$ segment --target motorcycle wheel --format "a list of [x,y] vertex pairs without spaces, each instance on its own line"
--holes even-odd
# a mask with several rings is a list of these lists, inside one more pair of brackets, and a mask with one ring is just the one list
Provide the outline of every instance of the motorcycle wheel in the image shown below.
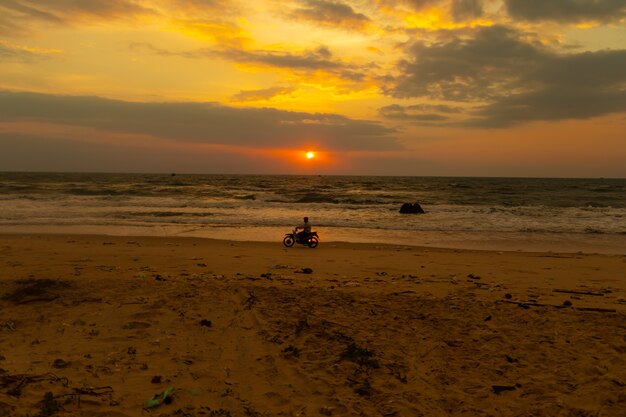
[[310,248],[314,248],[317,247],[319,242],[317,237],[314,236],[309,238],[307,244]]
[[293,237],[291,236],[286,236],[283,240],[283,242],[284,246],[288,247],[292,247],[293,246],[295,242]]

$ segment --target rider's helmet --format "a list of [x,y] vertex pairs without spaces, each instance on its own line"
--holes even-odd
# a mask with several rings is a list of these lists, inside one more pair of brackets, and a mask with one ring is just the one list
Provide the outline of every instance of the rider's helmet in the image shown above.
[[308,220],[308,217],[305,217],[303,218],[304,222],[308,222],[309,218]]

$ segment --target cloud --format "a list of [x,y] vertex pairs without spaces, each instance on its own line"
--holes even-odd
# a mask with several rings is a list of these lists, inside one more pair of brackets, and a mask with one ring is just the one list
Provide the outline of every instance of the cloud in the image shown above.
[[9,171],[78,172],[140,172],[213,173],[256,174],[260,172],[272,174],[282,174],[295,171],[288,159],[267,157],[259,152],[242,152],[236,149],[219,149],[194,146],[161,146],[151,147],[130,145],[124,142],[117,143],[103,142],[92,143],[66,139],[49,135],[0,133],[0,166]]
[[348,64],[334,57],[328,48],[322,46],[314,49],[296,52],[292,52],[277,50],[249,50],[237,48],[224,49],[210,52],[213,54],[232,61],[240,63],[258,65],[290,70],[297,72],[311,72],[322,71],[340,79],[358,83],[367,79],[367,69],[372,66],[368,64],[357,66]]
[[[389,95],[400,98],[426,98],[473,104],[475,110],[466,124],[495,127],[536,120],[583,119],[610,113],[625,111],[626,77],[626,50],[604,51],[563,54],[540,43],[530,34],[502,26],[478,28],[472,37],[459,36],[454,39],[428,45],[422,42],[417,42],[408,48],[409,58],[399,63],[401,74],[392,86],[386,90]],[[390,115],[397,117],[408,116],[396,109]]]
[[212,19],[181,19],[173,20],[172,24],[176,27],[183,33],[187,35],[203,41],[210,41],[219,45],[235,47],[243,47],[244,45],[254,43],[249,33],[239,25],[232,21],[224,20],[217,18]]
[[240,5],[238,1],[234,0],[166,0],[167,5],[172,9],[185,9],[190,10],[197,16],[197,12],[207,12],[212,13],[213,17],[215,12],[219,12],[221,16],[228,15],[236,15],[242,12],[242,5]]
[[[413,9],[416,10],[420,10],[442,4],[443,0],[400,0],[400,3],[405,3]],[[398,2],[391,0],[378,0],[382,2],[380,3],[386,4],[393,5]]]
[[483,14],[483,0],[453,0],[451,6],[451,11],[452,15],[456,21],[460,21],[469,20],[481,17]]
[[0,63],[7,62],[30,62],[39,57],[39,55],[31,51],[25,49],[12,46],[4,43],[0,40]]
[[417,12],[422,12],[431,9],[437,9],[450,14],[455,21],[459,22],[478,18],[483,16],[484,12],[484,5],[487,0],[399,0],[375,0],[381,5],[388,7],[395,8],[399,4],[403,4],[407,6],[411,9]]
[[0,9],[4,9],[5,13],[10,13],[16,18],[27,20],[36,20],[59,24],[79,19],[100,19],[125,18],[130,16],[152,14],[155,12],[133,1],[127,0],[91,0],[87,1],[81,0],[4,0],[0,5]]
[[153,16],[159,14],[156,10],[145,7],[132,0],[5,0],[1,0],[0,5],[0,35],[11,37],[26,35],[36,31],[42,31],[41,25],[49,25],[53,26],[82,24],[120,19],[131,19],[136,17]]
[[551,56],[539,67],[527,72],[518,82],[519,86],[534,85],[530,90],[501,97],[491,103],[480,107],[468,124],[489,127],[505,127],[524,122],[540,120],[585,119],[617,112],[626,112],[626,49],[617,51],[603,51]]
[[353,8],[349,5],[338,1],[314,0],[305,0],[301,2],[305,6],[294,10],[289,13],[289,17],[297,20],[310,22],[327,26],[347,29],[360,30],[364,29],[372,22],[369,18],[363,14],[355,12]]
[[296,87],[278,86],[268,88],[253,90],[243,90],[236,94],[232,96],[233,100],[242,102],[251,101],[262,101],[269,100],[275,97],[289,94],[296,90]]
[[426,122],[438,122],[445,121],[450,119],[449,114],[458,113],[462,110],[458,107],[453,107],[445,105],[436,105],[424,104],[404,106],[395,104],[379,108],[379,114],[387,119],[391,119],[407,121],[419,123]]
[[626,17],[626,2],[623,0],[548,0],[504,0],[506,8],[510,16],[516,19],[531,21],[554,21],[564,23],[574,23],[591,21],[608,22],[616,21]]
[[230,61],[243,64],[263,66],[300,72],[311,72],[322,71],[337,78],[351,82],[360,82],[368,79],[367,69],[373,65],[367,64],[358,66],[348,64],[334,57],[328,48],[323,46],[303,51],[291,51],[264,49],[249,49],[236,45],[223,45],[219,48],[203,48],[187,51],[171,51],[159,48],[147,43],[130,43],[131,49],[144,49],[160,55],[169,56],[178,56],[190,59],[202,59],[218,57]]
[[549,53],[541,44],[522,39],[522,34],[514,29],[501,26],[479,28],[470,39],[458,37],[452,40],[428,45],[418,41],[408,48],[409,58],[400,62],[399,67],[402,74],[389,92],[393,96],[401,98],[418,97],[427,97],[455,101],[466,101],[483,100],[501,94],[502,86],[511,82],[518,77],[518,71],[531,67],[544,60]]
[[236,62],[261,64],[275,67],[310,70],[329,69],[335,70],[344,66],[340,61],[333,59],[332,55],[328,48],[324,47],[319,47],[315,49],[298,52],[292,52],[272,50],[248,50],[232,48],[219,51],[213,51],[212,53]]
[[118,20],[145,23],[145,18],[158,18],[185,33],[204,40],[209,39],[219,42],[240,44],[249,40],[249,34],[239,25],[242,9],[237,0],[1,0],[0,5],[0,33],[9,36],[20,35],[41,29],[41,24],[54,25],[66,25],[89,24]]
[[186,143],[217,144],[261,148],[292,148],[315,144],[322,149],[333,150],[383,150],[400,149],[394,138],[395,131],[372,121],[351,119],[334,114],[291,112],[267,108],[234,108],[212,103],[152,103],[130,102],[93,97],[47,95],[34,93],[20,93],[0,90],[0,122],[29,122],[50,123],[86,127],[117,133],[140,134]]

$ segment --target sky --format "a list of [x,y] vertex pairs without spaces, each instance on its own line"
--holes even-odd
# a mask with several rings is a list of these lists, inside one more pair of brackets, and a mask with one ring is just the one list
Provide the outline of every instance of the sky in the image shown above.
[[173,0],[0,0],[0,171],[46,171],[287,174],[572,177],[626,177],[626,0]]

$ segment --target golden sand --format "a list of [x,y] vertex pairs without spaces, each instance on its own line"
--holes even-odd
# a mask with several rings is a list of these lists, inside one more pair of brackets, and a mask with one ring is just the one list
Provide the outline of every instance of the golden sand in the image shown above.
[[626,256],[610,255],[469,251],[366,244],[323,243],[316,249],[297,247],[286,249],[279,243],[234,242],[203,239],[43,235],[0,235],[0,416],[389,416],[626,416]]

